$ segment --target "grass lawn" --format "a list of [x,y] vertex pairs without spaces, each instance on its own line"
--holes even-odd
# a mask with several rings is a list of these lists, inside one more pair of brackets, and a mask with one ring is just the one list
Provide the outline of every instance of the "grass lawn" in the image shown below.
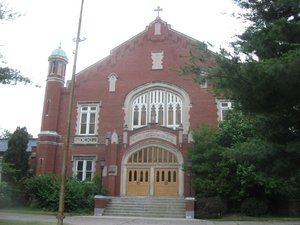
[[1,220],[0,218],[0,225],[56,225],[56,223],[45,222],[29,221],[25,221],[27,222],[23,221],[9,220]]
[[[44,209],[26,207],[20,207],[18,208],[0,208],[0,212],[20,213],[29,214],[47,215],[56,215],[57,213],[57,212],[42,210]],[[86,210],[80,210],[82,211],[72,212],[65,212],[65,215],[68,216],[76,216],[93,215],[94,212],[90,211],[90,212]],[[2,225],[1,223],[0,225]]]
[[45,215],[56,215],[57,212],[50,212],[42,209],[26,207],[19,207],[15,208],[13,207],[11,208],[0,208],[0,212],[18,213],[32,214]]

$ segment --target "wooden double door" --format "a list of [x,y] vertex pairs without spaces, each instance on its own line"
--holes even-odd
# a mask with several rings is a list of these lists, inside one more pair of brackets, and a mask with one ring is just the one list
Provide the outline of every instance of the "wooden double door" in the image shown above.
[[178,175],[178,168],[156,168],[154,165],[153,167],[143,168],[127,168],[126,185],[126,195],[131,196],[147,196],[151,195],[158,196],[177,196],[179,188]]

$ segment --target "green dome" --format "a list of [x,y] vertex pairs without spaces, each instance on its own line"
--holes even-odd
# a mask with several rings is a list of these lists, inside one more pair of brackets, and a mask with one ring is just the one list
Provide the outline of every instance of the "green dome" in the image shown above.
[[67,56],[65,52],[61,47],[60,45],[57,49],[53,50],[50,56],[49,57],[49,61],[51,61],[51,60],[59,58],[66,61],[67,63],[68,61],[68,60]]

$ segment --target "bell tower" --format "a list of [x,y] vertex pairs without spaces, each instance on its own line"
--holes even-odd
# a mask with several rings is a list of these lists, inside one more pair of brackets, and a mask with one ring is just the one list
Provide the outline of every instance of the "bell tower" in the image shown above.
[[39,139],[37,151],[37,161],[36,174],[46,174],[53,173],[54,171],[53,165],[55,165],[55,160],[56,153],[61,135],[58,129],[58,119],[60,110],[61,100],[61,95],[64,88],[66,67],[68,59],[64,50],[60,46],[52,52],[48,59],[49,64],[46,85],[44,101],[42,118],[41,125],[41,130],[39,134]]

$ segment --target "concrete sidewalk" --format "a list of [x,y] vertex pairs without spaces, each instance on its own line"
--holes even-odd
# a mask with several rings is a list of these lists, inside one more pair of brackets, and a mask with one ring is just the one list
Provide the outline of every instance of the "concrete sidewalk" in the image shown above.
[[[130,225],[300,225],[300,221],[291,221],[287,222],[279,221],[264,221],[260,222],[234,221],[210,221],[206,220],[186,219],[159,218],[150,218],[128,217],[112,217],[104,216],[100,217],[92,216],[72,216],[64,218],[64,223],[71,225],[125,225],[123,224]],[[57,221],[55,216],[43,215],[20,214],[12,213],[6,213],[0,212],[0,218],[3,219],[10,220],[33,221],[38,221],[51,222],[55,224]]]

